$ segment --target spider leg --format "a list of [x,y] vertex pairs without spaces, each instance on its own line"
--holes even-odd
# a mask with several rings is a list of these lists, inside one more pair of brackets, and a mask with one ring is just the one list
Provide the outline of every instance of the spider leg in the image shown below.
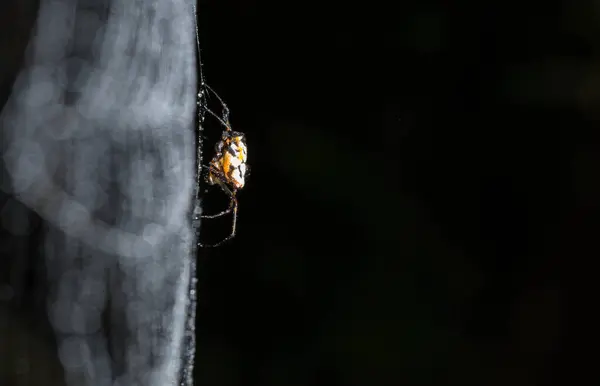
[[227,131],[232,131],[229,122],[229,109],[225,103],[217,93],[207,84],[203,83],[201,87],[209,91],[218,99],[221,104],[222,108],[222,116],[220,116],[215,113],[206,106],[204,106],[204,110],[208,112],[212,115],[225,127]]
[[235,237],[236,233],[237,220],[238,204],[237,199],[234,192],[228,191],[231,192],[231,204],[233,212],[232,229],[231,234],[217,243],[213,244],[204,244],[198,243],[198,246],[208,248],[218,247],[219,246]]
[[[205,111],[212,115],[229,131],[231,130],[231,128],[228,122],[225,121],[215,113],[211,110],[207,108],[205,108]],[[227,118],[226,118],[227,120],[229,119]]]
[[222,106],[223,110],[223,114],[224,118],[228,118],[229,114],[229,110],[226,104],[221,98],[208,84],[204,83],[203,86],[213,94],[218,99]]
[[[211,172],[221,180],[220,186],[230,198],[235,197],[235,193],[223,182],[226,180],[225,176],[221,172],[210,166],[202,165],[203,168],[207,169]],[[213,215],[201,215],[200,218],[216,218],[222,216],[231,212],[233,208],[233,201],[231,200],[228,208],[223,211]]]
[[[227,209],[220,212],[216,214],[210,215],[202,215],[199,217],[209,219],[216,218],[220,217],[229,213],[233,211],[234,209],[234,200],[232,199],[230,202],[229,206]],[[228,193],[232,198],[236,196],[230,191],[230,190],[226,188]]]

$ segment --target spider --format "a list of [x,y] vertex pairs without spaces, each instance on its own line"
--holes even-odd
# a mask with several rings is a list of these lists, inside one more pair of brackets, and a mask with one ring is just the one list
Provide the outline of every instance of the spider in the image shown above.
[[[238,190],[244,187],[246,178],[249,174],[249,167],[246,163],[247,159],[247,149],[245,135],[240,132],[232,131],[229,119],[229,111],[227,106],[214,90],[204,83],[202,83],[202,90],[199,95],[199,108],[201,109],[200,116],[204,119],[204,112],[211,114],[224,128],[221,138],[215,145],[215,154],[210,162],[208,166],[202,164],[202,168],[209,170],[204,180],[210,185],[217,185],[230,197],[230,202],[227,209],[214,215],[201,215],[201,218],[216,218],[227,214],[233,212],[232,226],[230,235],[215,244],[208,245],[199,243],[200,247],[217,247],[235,237],[237,221],[238,203],[236,195]],[[206,101],[206,92],[210,92],[221,102],[222,116],[218,115],[208,108]]]

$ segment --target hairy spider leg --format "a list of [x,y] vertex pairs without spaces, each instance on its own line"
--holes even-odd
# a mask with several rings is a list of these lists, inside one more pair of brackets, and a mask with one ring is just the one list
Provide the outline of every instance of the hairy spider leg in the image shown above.
[[231,129],[228,118],[225,119],[227,120],[224,120],[211,110],[207,108],[205,108],[205,112],[206,111],[215,117],[226,129],[226,131],[231,131]]
[[[218,99],[221,104],[222,108],[222,117],[219,116],[211,110],[206,106],[203,106],[204,110],[209,112],[212,115],[225,127],[227,131],[231,131],[231,127],[229,123],[229,110],[226,104],[216,92],[207,84],[203,82],[202,87],[209,91]],[[203,96],[205,95],[203,92]]]
[[221,188],[223,189],[230,198],[230,202],[229,207],[225,210],[216,214],[212,215],[201,215],[202,218],[216,218],[222,216],[231,212],[233,207],[237,205],[237,199],[234,191],[231,190],[224,182],[226,179],[225,175],[221,172],[212,167],[207,166],[202,164],[202,167],[207,169],[215,175],[219,180]]
[[232,229],[230,235],[223,239],[219,242],[214,244],[203,244],[198,242],[199,247],[208,247],[210,248],[219,246],[231,239],[235,237],[236,233],[237,224],[237,220],[238,204],[235,189],[230,189],[225,183],[224,175],[219,171],[213,168],[202,165],[203,167],[208,169],[216,175],[221,181],[220,186],[226,193],[230,198],[230,204],[228,209],[217,214],[213,215],[201,215],[201,218],[214,218],[219,217],[233,211]]
[[208,84],[204,83],[201,85],[208,90],[218,99],[222,106],[223,112],[223,116],[224,120],[228,120],[229,114],[229,110],[227,105],[215,91]]
[[230,235],[223,239],[219,242],[214,244],[205,244],[199,243],[197,244],[201,247],[209,247],[207,248],[217,247],[230,240],[234,238],[236,235],[237,213],[238,209],[237,202],[237,200],[234,195],[231,200],[235,202],[233,208],[233,213],[232,230]]

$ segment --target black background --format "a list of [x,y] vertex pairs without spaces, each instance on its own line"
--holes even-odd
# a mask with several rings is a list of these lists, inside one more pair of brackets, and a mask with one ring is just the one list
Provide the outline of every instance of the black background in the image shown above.
[[[221,248],[201,251],[198,259],[199,289],[196,381],[198,385],[566,385],[592,374],[591,357],[579,351],[589,343],[595,324],[585,311],[595,309],[593,262],[598,255],[598,198],[600,70],[598,43],[600,10],[594,1],[564,2],[484,2],[472,4],[434,1],[375,2],[309,1],[298,2],[201,0],[199,12],[202,57],[206,79],[228,103],[234,128],[247,134],[252,175],[239,195],[240,207],[237,238]],[[4,91],[18,68],[17,59],[2,75]],[[210,237],[228,232],[228,223],[216,221],[210,228]],[[209,212],[218,210],[227,203],[216,196],[206,204]],[[2,39],[6,52],[18,52],[17,40]],[[17,316],[26,320],[31,313],[24,300]]]

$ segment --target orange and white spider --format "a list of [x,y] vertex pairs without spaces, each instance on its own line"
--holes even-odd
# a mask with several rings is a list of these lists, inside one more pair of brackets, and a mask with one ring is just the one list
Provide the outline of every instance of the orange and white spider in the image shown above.
[[[242,132],[232,131],[229,119],[229,111],[226,105],[214,90],[204,83],[199,96],[199,103],[200,115],[203,119],[205,111],[215,118],[224,129],[221,138],[215,145],[215,153],[208,166],[202,164],[202,167],[208,170],[205,180],[209,185],[217,185],[230,197],[230,203],[228,209],[213,215],[201,215],[201,218],[217,218],[233,211],[232,229],[230,235],[215,244],[209,245],[198,243],[200,247],[216,247],[233,238],[236,234],[238,203],[236,195],[238,190],[244,187],[246,178],[249,174],[249,167],[247,163],[247,148],[245,136]],[[221,103],[222,115],[218,115],[208,108],[207,101],[207,92],[212,93]]]

